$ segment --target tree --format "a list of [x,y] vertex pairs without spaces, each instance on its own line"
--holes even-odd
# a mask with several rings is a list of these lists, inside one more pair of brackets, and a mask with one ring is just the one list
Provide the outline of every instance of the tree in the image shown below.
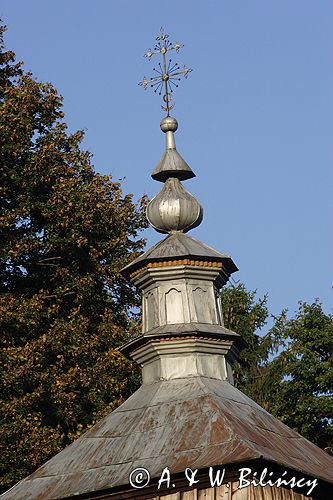
[[333,315],[325,314],[319,301],[309,304],[301,302],[295,317],[289,320],[283,314],[274,326],[271,333],[280,340],[281,351],[270,364],[270,379],[275,382],[271,386],[268,410],[289,426],[293,428],[329,453],[333,454]]
[[70,135],[63,120],[62,99],[51,84],[38,82],[17,63],[12,52],[3,50],[3,26],[0,32],[0,153],[1,157],[0,172],[0,257],[1,399],[0,404],[1,488],[5,489],[34,470],[104,415],[125,400],[138,385],[137,370],[119,354],[116,348],[127,341],[137,322],[133,309],[139,302],[135,291],[122,279],[119,270],[140,253],[145,241],[137,236],[146,225],[144,211],[146,200],[142,199],[135,205],[131,195],[123,195],[120,184],[95,172],[91,164],[91,154],[79,148],[84,134],[80,131]]
[[266,303],[266,296],[256,301],[255,292],[247,290],[243,284],[224,288],[221,297],[225,323],[227,327],[241,334],[247,345],[241,353],[238,361],[234,363],[235,385],[273,415],[329,453],[333,453],[333,317],[324,313],[321,305],[317,300],[312,304],[300,303],[299,308],[294,318],[287,319],[287,311],[283,311],[279,316],[273,318],[274,324],[266,334],[257,333],[265,324],[268,314]]
[[264,381],[264,374],[266,370],[269,353],[272,347],[272,340],[270,336],[259,335],[257,330],[261,330],[265,324],[269,314],[267,306],[267,296],[256,300],[256,291],[248,291],[243,283],[239,283],[235,286],[231,285],[224,288],[221,295],[222,308],[225,326],[241,335],[247,346],[241,351],[239,360],[234,363],[233,368],[234,372],[235,384],[240,390],[256,401],[264,406],[262,390],[262,385]]

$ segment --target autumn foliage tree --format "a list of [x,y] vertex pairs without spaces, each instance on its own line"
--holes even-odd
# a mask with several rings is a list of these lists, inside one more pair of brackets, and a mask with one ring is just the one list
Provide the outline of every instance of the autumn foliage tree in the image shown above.
[[[140,232],[146,225],[144,213],[145,198],[134,204],[131,196],[123,194],[120,184],[95,172],[91,164],[91,155],[80,147],[83,136],[81,131],[70,134],[63,119],[62,100],[52,85],[38,82],[17,63],[12,52],[3,50],[3,26],[0,31],[0,327],[1,334],[0,369],[0,490],[4,490],[34,470],[104,415],[124,401],[138,385],[138,370],[116,351],[137,329],[138,318],[133,312],[139,303],[137,294],[118,272],[144,248]],[[247,344],[234,368],[236,385],[270,412],[328,451],[333,450],[333,317],[324,313],[319,303],[301,305],[296,317],[288,321],[284,313],[275,319],[273,327],[263,335],[261,331],[269,315],[265,297],[257,299],[255,294],[239,284],[224,288],[222,297],[225,325],[242,335]]]
[[62,99],[51,84],[38,82],[16,62],[14,52],[4,51],[2,26],[0,58],[0,211],[0,277],[1,381],[0,434],[1,452],[0,456],[1,488],[5,489],[35,469],[79,435],[97,419],[117,406],[132,392],[138,382],[135,369],[115,349],[128,340],[129,333],[135,326],[133,307],[139,303],[136,293],[120,276],[119,270],[142,250],[145,241],[138,236],[146,224],[144,214],[145,199],[134,204],[131,195],[123,195],[120,184],[95,172],[91,164],[91,154],[79,148],[84,134],[80,131],[70,135],[63,120]]

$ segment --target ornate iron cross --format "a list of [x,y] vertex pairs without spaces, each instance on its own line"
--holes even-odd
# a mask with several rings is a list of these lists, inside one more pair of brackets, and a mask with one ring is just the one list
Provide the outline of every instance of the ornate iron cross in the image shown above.
[[162,64],[158,62],[158,68],[153,68],[157,75],[150,78],[144,77],[142,81],[138,84],[146,90],[148,86],[155,88],[154,92],[161,95],[164,90],[163,99],[165,105],[161,106],[168,116],[175,103],[172,96],[174,88],[179,86],[176,82],[181,80],[180,75],[183,75],[186,79],[191,70],[185,64],[182,71],[177,63],[172,63],[171,59],[167,59],[167,52],[174,50],[178,53],[183,46],[180,42],[173,43],[169,40],[169,36],[164,31],[162,27],[160,31],[161,32],[160,36],[156,38],[157,42],[153,50],[149,49],[144,55],[149,61],[154,54],[162,54]]

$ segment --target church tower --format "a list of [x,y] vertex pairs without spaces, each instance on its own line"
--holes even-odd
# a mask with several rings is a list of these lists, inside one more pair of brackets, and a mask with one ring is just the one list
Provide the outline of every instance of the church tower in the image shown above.
[[122,352],[136,361],[142,366],[143,384],[192,376],[212,377],[221,380],[226,380],[233,385],[233,379],[231,366],[238,353],[238,347],[242,342],[240,336],[224,327],[219,292],[230,276],[237,268],[230,257],[215,250],[186,234],[189,230],[201,224],[203,212],[201,205],[181,182],[196,175],[178,153],[175,144],[174,133],[178,127],[176,119],[168,115],[161,122],[161,129],[166,135],[166,150],[152,175],[155,180],[163,182],[163,188],[151,201],[147,208],[147,218],[151,225],[159,232],[169,235],[125,268],[122,272],[141,290],[143,305],[143,335],[123,347]]
[[146,57],[163,56],[154,77],[140,82],[144,88],[151,86],[163,97],[163,108],[166,114],[159,125],[166,138],[166,149],[152,174],[153,179],[163,184],[162,188],[147,206],[147,219],[157,231],[167,236],[121,271],[141,291],[143,308],[143,332],[120,349],[124,355],[136,361],[142,367],[142,385],[127,401],[35,472],[2,495],[3,500],[107,499],[180,500],[296,500],[333,498],[333,458],[275,418],[235,387],[233,382],[232,365],[243,345],[240,335],[225,328],[219,296],[220,290],[237,268],[231,258],[190,236],[188,232],[202,222],[203,209],[194,196],[186,190],[185,181],[196,176],[177,150],[174,136],[178,126],[177,120],[171,116],[173,90],[181,76],[187,77],[191,70],[184,65],[183,69],[166,57],[170,51],[178,52],[183,45],[173,44],[162,30],[154,49],[147,52]]

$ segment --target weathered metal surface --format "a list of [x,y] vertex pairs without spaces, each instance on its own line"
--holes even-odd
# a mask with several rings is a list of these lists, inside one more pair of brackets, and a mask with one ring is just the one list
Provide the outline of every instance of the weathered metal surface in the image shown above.
[[203,217],[203,210],[200,204],[192,194],[187,191],[177,177],[170,177],[166,180],[162,189],[150,202],[147,208],[147,219],[154,229],[162,233],[168,233],[174,231],[181,231],[186,232],[193,228],[198,226],[201,222]]
[[195,177],[195,174],[178,152],[176,148],[174,133],[178,128],[178,121],[173,117],[168,116],[162,119],[160,126],[161,130],[166,134],[166,150],[161,159],[155,168],[152,174],[153,179],[164,183],[169,177],[175,177],[181,180],[186,180]]
[[[161,182],[165,182],[169,177],[176,177],[181,180],[186,180],[195,177],[194,173],[190,167],[175,148],[168,147],[172,142],[170,137],[167,134],[167,148],[162,157],[156,166],[152,174],[152,178]],[[169,134],[173,132],[169,131],[166,133]]]
[[241,338],[241,336],[235,332],[232,331],[223,326],[215,324],[211,324],[196,322],[198,323],[178,324],[173,324],[157,327],[149,331],[145,336],[164,336],[172,334],[179,335],[186,335],[191,333],[195,333],[200,334],[200,333],[211,334],[212,338],[217,337],[222,335],[226,338],[232,339],[236,340]]
[[132,359],[138,363],[142,368],[142,384],[149,384],[156,381],[195,376],[199,376],[210,377],[221,380],[226,380],[233,384],[232,364],[232,360],[238,357],[238,351],[234,347],[232,341],[222,340],[216,340],[192,337],[163,340],[158,339],[149,341],[143,346],[132,353]]
[[223,263],[229,275],[238,270],[238,269],[230,257],[216,250],[196,239],[183,233],[175,233],[168,236],[137,258],[130,264],[123,268],[122,272],[126,276],[128,276],[136,269],[143,266],[149,262],[160,262],[164,260],[176,259],[181,257],[186,258],[200,258],[217,261]]
[[170,324],[164,325],[154,328],[148,332],[135,338],[120,348],[120,351],[127,357],[131,358],[130,354],[133,350],[137,349],[147,343],[147,340],[176,338],[183,339],[195,336],[197,338],[210,338],[213,340],[221,340],[231,341],[236,345],[238,349],[245,347],[245,344],[240,335],[230,330],[223,326],[219,325],[199,323],[190,323],[186,324]]
[[71,497],[75,495],[128,484],[129,472],[138,467],[144,467],[149,470],[152,477],[159,477],[164,467],[168,466],[172,473],[182,472],[187,467],[202,469],[210,466],[245,462],[254,459],[262,459],[328,482],[333,482],[333,458],[280,422],[227,382],[201,377],[190,377],[144,385],[121,406],[87,432],[75,442],[53,458],[34,473],[3,495],[2,500],[47,500]]
[[132,280],[142,292],[143,328],[143,333],[164,325],[178,324],[201,323],[213,325],[223,325],[220,303],[219,290],[221,286],[219,278],[220,274],[220,269],[216,267],[195,266],[184,264],[172,266],[150,267],[137,274]]

